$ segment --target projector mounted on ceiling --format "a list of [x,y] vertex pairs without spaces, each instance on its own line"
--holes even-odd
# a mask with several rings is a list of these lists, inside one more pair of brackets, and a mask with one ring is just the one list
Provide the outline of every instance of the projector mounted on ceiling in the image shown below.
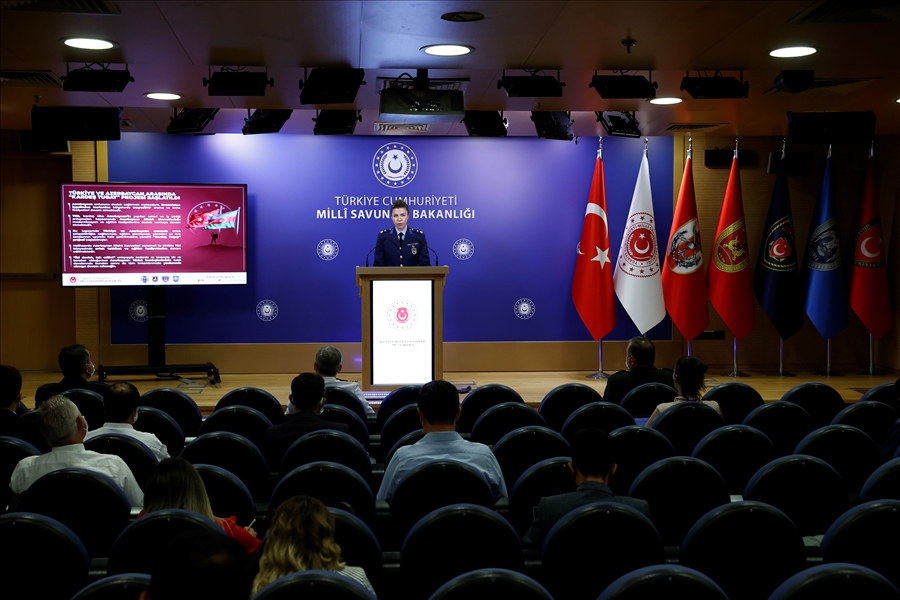
[[412,87],[408,86],[409,79],[397,78],[392,85],[381,91],[379,117],[381,121],[393,123],[458,123],[464,116],[464,103],[463,92],[456,90],[439,90],[431,89],[426,69],[418,69],[416,78],[412,80]]

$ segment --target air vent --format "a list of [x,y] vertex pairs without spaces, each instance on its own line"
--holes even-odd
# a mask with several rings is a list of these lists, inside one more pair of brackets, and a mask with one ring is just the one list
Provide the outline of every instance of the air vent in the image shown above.
[[408,132],[419,133],[427,133],[429,130],[430,123],[393,123],[378,122],[374,123],[374,132],[387,133],[404,133]]
[[[429,80],[428,89],[438,91],[456,90],[465,92],[469,83],[469,78],[453,79],[435,79],[433,78]],[[393,78],[377,77],[377,89],[380,91],[392,87],[401,87],[407,89],[413,88],[413,79],[409,78]]]
[[0,86],[7,87],[18,87],[59,88],[63,88],[63,83],[52,71],[46,70],[2,70],[0,73]]
[[870,0],[866,1],[852,0],[827,0],[814,4],[788,21],[794,24],[831,23],[895,23],[900,21],[900,6],[897,2],[888,0]]
[[94,0],[1,0],[0,5],[1,10],[37,12],[69,13],[80,14],[111,15],[120,15],[120,11],[112,1]]
[[728,123],[699,123],[695,124],[683,123],[671,123],[663,131],[678,132],[684,131],[687,132],[708,132],[713,131],[727,124]]
[[138,127],[135,126],[134,123],[127,119],[120,118],[120,130],[137,131]]

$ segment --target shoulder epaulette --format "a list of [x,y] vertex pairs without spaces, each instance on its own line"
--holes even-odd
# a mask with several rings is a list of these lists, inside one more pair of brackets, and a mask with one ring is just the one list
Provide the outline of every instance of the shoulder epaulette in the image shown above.
[[392,228],[388,228],[383,230],[379,233],[386,233],[390,231],[391,229]]

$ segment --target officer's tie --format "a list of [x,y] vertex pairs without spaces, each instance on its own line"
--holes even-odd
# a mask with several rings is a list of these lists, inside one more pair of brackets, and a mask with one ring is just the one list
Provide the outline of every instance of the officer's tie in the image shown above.
[[398,234],[399,240],[399,245],[401,249],[403,245],[403,239],[404,235],[402,232]]

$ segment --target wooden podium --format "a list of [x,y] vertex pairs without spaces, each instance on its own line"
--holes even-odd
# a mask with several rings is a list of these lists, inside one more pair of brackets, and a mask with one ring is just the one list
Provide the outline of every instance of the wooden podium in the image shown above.
[[[449,266],[432,267],[356,267],[357,282],[362,300],[362,387],[366,390],[388,391],[405,384],[419,384],[443,377],[443,291]],[[417,374],[407,374],[403,368],[405,364],[415,365]],[[408,364],[402,356],[409,356],[411,360]],[[422,300],[430,296],[430,302]],[[430,361],[426,360],[430,351]]]

